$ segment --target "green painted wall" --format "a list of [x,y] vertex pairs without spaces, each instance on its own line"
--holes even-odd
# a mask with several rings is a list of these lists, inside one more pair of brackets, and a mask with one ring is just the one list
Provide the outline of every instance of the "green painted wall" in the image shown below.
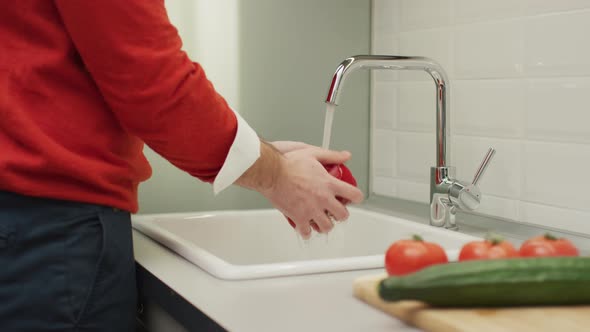
[[[340,62],[349,55],[368,54],[370,47],[370,0],[250,0],[239,2],[239,98],[238,107],[242,115],[261,136],[269,140],[298,140],[317,145],[321,144],[325,107],[324,100],[332,74]],[[146,153],[154,169],[154,176],[140,187],[140,213],[154,213],[158,212],[261,208],[270,206],[258,193],[232,186],[214,198],[210,185],[201,183],[173,167],[147,148]],[[369,73],[355,73],[344,88],[341,105],[336,111],[332,140],[332,148],[351,150],[354,159],[347,163],[359,181],[359,185],[366,193],[368,188],[369,132]]]

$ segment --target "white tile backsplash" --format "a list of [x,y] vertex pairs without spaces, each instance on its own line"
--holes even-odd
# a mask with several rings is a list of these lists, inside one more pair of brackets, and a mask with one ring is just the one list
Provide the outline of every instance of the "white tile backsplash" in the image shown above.
[[393,131],[389,130],[380,130],[378,129],[373,132],[373,149],[374,153],[372,166],[373,168],[373,174],[377,176],[392,177],[396,174],[396,164],[397,160],[396,155],[396,138],[397,134]]
[[399,31],[399,1],[383,0],[373,0],[372,17],[373,29],[377,29],[377,31],[391,32],[394,33]]
[[[450,79],[450,165],[456,166],[458,178],[469,181],[489,146],[495,147],[498,151],[481,181],[483,197],[478,213],[532,224],[590,234],[590,196],[586,191],[590,186],[590,177],[585,174],[590,161],[590,50],[590,0],[443,0],[374,0],[373,51],[388,52],[392,54],[428,56],[442,64]],[[381,72],[374,74],[372,94],[373,133],[372,152],[373,176],[371,180],[373,193],[426,203],[429,199],[429,171],[435,160],[435,103],[433,82],[426,74]]]
[[398,111],[398,82],[382,81],[375,80],[373,84],[372,97],[372,107],[375,113],[375,127],[381,129],[396,129],[396,115]]
[[434,132],[436,120],[436,103],[435,86],[433,81],[408,82],[404,81],[399,83],[398,94],[398,128],[402,130],[421,131]]
[[552,141],[579,142],[590,143],[590,77],[567,77],[565,78],[539,79],[532,79],[528,82],[527,97],[526,120],[525,125],[528,138]]
[[525,80],[455,80],[451,87],[451,107],[453,132],[457,134],[478,136],[509,137],[524,137],[526,84]]
[[[399,1],[381,0],[374,0],[372,10],[372,23],[371,54],[398,54],[399,40],[398,42],[399,20],[398,16],[399,12]],[[394,81],[398,79],[399,73],[395,71],[374,71],[371,76],[378,81]]]
[[[442,29],[435,29],[401,32],[399,35],[399,46],[398,50],[400,55],[411,56],[423,56],[431,58],[443,66],[446,70],[451,71],[453,66],[451,37],[452,31],[449,27]],[[412,80],[431,81],[433,80],[430,75],[422,71],[404,71],[400,73],[400,78],[404,80]]]
[[526,142],[524,146],[523,163],[523,178],[524,182],[523,195],[524,200],[553,206],[576,209],[590,212],[590,196],[587,191],[590,186],[590,177],[586,174],[590,157],[590,145],[537,142]]
[[590,45],[588,35],[590,28],[590,10],[585,11],[535,17],[525,20],[525,72],[531,76],[573,76],[590,75]]
[[372,45],[372,54],[394,54],[398,53],[398,47],[397,34],[386,32],[382,33],[384,34],[380,34],[374,37]]
[[470,183],[485,154],[490,147],[496,148],[496,152],[485,173],[480,179],[479,184],[480,188],[484,193],[511,199],[519,199],[521,195],[521,171],[522,149],[520,141],[492,138],[482,138],[470,136],[454,136],[451,142],[452,146],[451,153],[452,153],[451,164],[457,168],[457,178]]
[[[547,13],[550,14],[557,14],[561,13],[565,11],[569,11],[579,9],[590,9],[590,1],[586,0],[521,0],[516,2],[521,2],[525,5],[525,9],[526,13],[530,15]],[[394,3],[398,1],[392,1]]]
[[435,165],[435,134],[433,133],[398,132],[396,149],[397,153],[396,157],[397,161],[397,176],[401,178],[419,182],[427,183],[430,175],[430,167]]
[[429,187],[429,183],[407,181],[403,180],[397,180],[396,183],[397,193],[397,197],[408,200],[416,201],[424,203],[428,203],[430,198]]
[[469,23],[494,19],[498,19],[516,17],[523,15],[525,11],[526,2],[522,0],[496,0],[492,1],[488,0],[455,0],[453,10],[455,22],[459,24],[464,23]]
[[400,12],[398,16],[400,19],[400,30],[403,31],[423,29],[438,27],[448,26],[451,22],[452,6],[451,8],[452,0],[438,0],[434,1],[430,0],[394,0],[391,2],[399,2],[399,8]]
[[590,234],[590,222],[586,222],[590,219],[590,212],[561,208],[545,205],[526,202],[520,202],[520,208],[522,221],[538,225],[559,229],[566,229],[580,233]]
[[506,21],[460,25],[455,28],[454,62],[456,78],[463,79],[488,78],[509,78],[522,77],[524,56],[523,33],[523,21],[518,19]]
[[509,199],[501,197],[494,196],[486,193],[482,198],[481,203],[477,210],[481,214],[512,220],[519,220],[520,212],[519,201],[513,199]]
[[379,195],[388,196],[397,196],[397,181],[390,177],[385,177],[373,176],[371,184],[372,188],[372,192],[373,192]]

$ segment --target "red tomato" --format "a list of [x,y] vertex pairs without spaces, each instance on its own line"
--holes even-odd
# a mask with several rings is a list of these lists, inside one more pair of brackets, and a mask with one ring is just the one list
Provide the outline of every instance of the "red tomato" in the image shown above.
[[448,263],[447,255],[441,246],[437,244],[423,241],[421,237],[415,235],[412,240],[401,240],[394,243],[389,247],[385,255],[385,266],[386,270],[389,275],[404,275],[414,272],[431,265],[444,263]]
[[503,258],[518,257],[518,252],[511,243],[496,237],[497,238],[492,238],[481,241],[473,241],[464,245],[461,250],[459,256],[459,261],[482,259],[496,259]]
[[524,242],[519,250],[520,256],[527,257],[554,256],[578,256],[579,252],[572,242],[564,238],[557,238],[549,233],[543,236],[534,237]]
[[[356,180],[349,169],[343,164],[331,164],[327,165],[324,165],[324,167],[328,172],[330,174],[338,179],[348,183],[352,185],[357,186]],[[311,222],[311,227],[317,232],[319,232],[319,228],[317,224]],[[348,200],[340,197],[337,197],[338,200],[344,204],[348,204],[349,202]],[[296,225],[289,217],[287,219],[290,225],[295,229]]]

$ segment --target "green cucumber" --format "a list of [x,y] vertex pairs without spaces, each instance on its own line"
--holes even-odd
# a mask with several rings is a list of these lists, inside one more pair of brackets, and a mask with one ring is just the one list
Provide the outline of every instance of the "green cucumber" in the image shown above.
[[544,257],[542,258],[520,258],[489,260],[476,260],[435,265],[406,276],[386,278],[379,283],[378,290],[379,295],[384,301],[416,300],[440,307],[496,307],[505,306],[590,304],[590,257]]

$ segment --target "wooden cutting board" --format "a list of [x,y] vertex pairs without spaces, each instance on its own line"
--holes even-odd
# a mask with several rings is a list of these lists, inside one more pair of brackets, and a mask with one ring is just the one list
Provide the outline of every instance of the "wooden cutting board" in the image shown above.
[[355,296],[368,304],[389,314],[411,325],[430,332],[559,332],[590,331],[590,306],[535,307],[488,309],[440,309],[430,308],[421,302],[413,301],[386,302],[380,299],[377,292],[377,284],[386,276],[382,275],[373,275],[360,278],[354,281],[353,287]]

